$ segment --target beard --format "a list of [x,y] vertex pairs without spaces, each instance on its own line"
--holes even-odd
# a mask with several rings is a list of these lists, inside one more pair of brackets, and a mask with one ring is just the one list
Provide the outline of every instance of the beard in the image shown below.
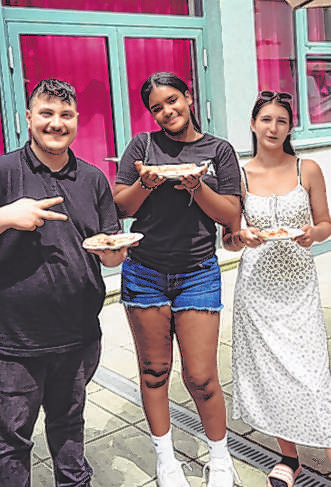
[[31,141],[43,152],[51,155],[58,156],[62,155],[68,151],[68,147],[67,145],[63,146],[58,147],[60,148],[53,147],[50,145],[37,138],[32,134],[31,135]]

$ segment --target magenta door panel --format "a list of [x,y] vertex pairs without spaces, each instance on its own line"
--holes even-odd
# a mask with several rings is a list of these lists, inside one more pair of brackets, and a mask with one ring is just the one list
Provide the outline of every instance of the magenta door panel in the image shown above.
[[109,79],[107,49],[106,39],[93,37],[44,36],[24,35],[21,38],[21,45],[26,92],[29,96],[33,88],[41,79],[52,77],[66,80],[75,86],[77,94],[78,110],[80,114],[78,134],[76,139],[72,145],[75,154],[101,169],[112,183],[115,175],[115,163],[108,159],[115,157],[114,131],[113,126],[111,93]]
[[150,113],[145,108],[140,97],[140,90],[143,83],[148,76],[154,72],[159,71],[169,71],[173,72],[186,81],[190,89],[193,89],[193,69],[191,58],[192,41],[188,39],[184,39],[132,38],[126,38],[125,43],[130,107],[132,135],[136,135],[138,132],[147,131],[156,131],[158,127]]

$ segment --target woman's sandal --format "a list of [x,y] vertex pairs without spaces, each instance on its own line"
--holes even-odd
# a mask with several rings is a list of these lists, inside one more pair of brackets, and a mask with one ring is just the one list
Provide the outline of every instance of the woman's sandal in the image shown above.
[[301,465],[299,465],[298,469],[294,472],[289,466],[279,463],[281,464],[276,464],[272,470],[269,474],[267,478],[267,487],[273,487],[271,483],[270,478],[275,478],[273,479],[281,480],[286,483],[287,487],[293,487],[294,484],[296,479],[300,473],[301,471]]

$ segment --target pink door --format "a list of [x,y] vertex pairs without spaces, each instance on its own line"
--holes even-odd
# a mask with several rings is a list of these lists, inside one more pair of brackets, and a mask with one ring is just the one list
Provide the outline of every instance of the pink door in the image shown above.
[[90,163],[100,168],[112,184],[115,177],[116,167],[112,159],[115,155],[114,130],[112,112],[112,99],[109,78],[107,48],[106,38],[99,37],[40,36],[32,35],[21,35],[21,45],[26,92],[29,96],[33,88],[41,79],[52,77],[65,80],[74,85],[77,93],[78,109],[80,114],[78,134],[72,146],[75,154]]
[[194,74],[194,68],[191,54],[194,49],[194,41],[189,39],[151,38],[125,38],[125,45],[130,105],[132,134],[135,135],[139,132],[144,131],[154,131],[159,129],[151,114],[147,111],[142,102],[140,95],[140,90],[143,83],[152,73],[159,71],[168,71],[173,72],[186,82],[193,94],[196,115],[198,115],[197,98],[195,95],[197,91],[197,87],[193,84]]

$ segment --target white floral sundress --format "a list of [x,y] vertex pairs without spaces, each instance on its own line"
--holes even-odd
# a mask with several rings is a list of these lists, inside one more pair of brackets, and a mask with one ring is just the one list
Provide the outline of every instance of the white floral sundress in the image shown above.
[[[320,298],[318,278],[311,248],[303,248],[291,240],[269,241],[254,249],[245,247],[239,266],[235,290],[233,317],[233,419],[240,418],[261,432],[300,444],[317,447],[331,448],[331,382],[325,325]],[[262,228],[283,226],[300,228],[311,222],[309,196],[300,181],[300,166],[298,162],[298,185],[287,195],[263,197],[249,193],[247,186],[244,206],[247,225]]]

